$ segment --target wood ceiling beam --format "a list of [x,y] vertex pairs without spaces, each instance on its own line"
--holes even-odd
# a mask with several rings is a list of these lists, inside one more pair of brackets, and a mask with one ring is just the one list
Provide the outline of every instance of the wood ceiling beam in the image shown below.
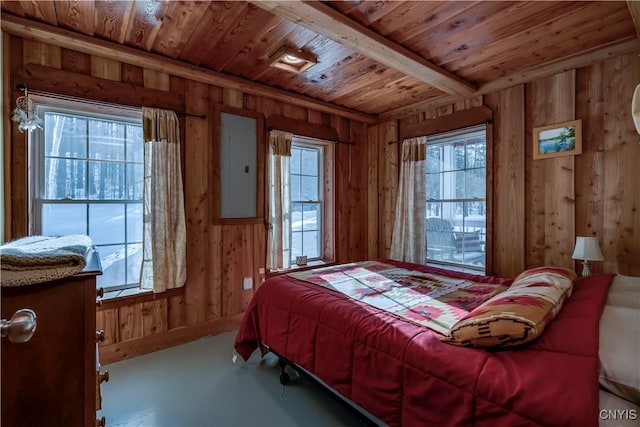
[[627,5],[633,21],[636,31],[639,41],[640,39],[640,1],[636,0],[627,0]]
[[260,0],[250,2],[272,13],[305,27],[382,64],[411,76],[451,95],[465,97],[475,92],[477,88],[471,83],[448,71],[430,62],[413,52],[360,24],[321,2],[317,1],[304,2],[298,1],[264,1]]
[[[526,83],[569,70],[588,66],[618,56],[640,52],[640,43],[634,38],[614,43],[559,60],[547,62],[528,69],[511,74],[481,85],[478,90],[469,97],[470,98],[498,91],[521,84]],[[379,115],[380,122],[400,118],[421,112],[427,109],[454,103],[460,100],[457,96],[444,95],[439,97],[430,99],[385,112]]]
[[270,98],[283,102],[347,118],[366,123],[377,123],[377,116],[359,112],[301,95],[278,89],[259,83],[228,75],[134,48],[103,40],[27,19],[3,13],[1,13],[1,31],[27,39],[58,46],[105,58],[114,60],[216,86],[236,89],[248,94]]

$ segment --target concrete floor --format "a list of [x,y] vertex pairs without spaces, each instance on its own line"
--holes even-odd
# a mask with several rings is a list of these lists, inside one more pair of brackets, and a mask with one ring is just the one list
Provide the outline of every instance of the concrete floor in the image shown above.
[[235,331],[203,339],[176,347],[104,366],[110,372],[110,382],[102,384],[103,408],[97,416],[106,416],[108,427],[125,426],[154,427],[259,426],[365,426],[364,421],[310,381],[304,378],[284,388],[279,382],[280,368],[268,366],[261,362],[257,351],[247,363],[239,358],[236,364],[232,364],[232,353]]

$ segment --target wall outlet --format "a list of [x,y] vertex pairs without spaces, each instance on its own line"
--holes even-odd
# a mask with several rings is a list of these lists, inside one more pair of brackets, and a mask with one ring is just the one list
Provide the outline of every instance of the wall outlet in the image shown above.
[[243,282],[243,289],[245,290],[249,290],[253,289],[253,278],[251,277],[244,277]]

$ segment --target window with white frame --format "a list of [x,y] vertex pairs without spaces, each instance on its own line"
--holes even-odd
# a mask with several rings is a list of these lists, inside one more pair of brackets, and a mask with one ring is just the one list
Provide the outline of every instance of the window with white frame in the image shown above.
[[142,260],[143,168],[143,136],[140,118],[127,109],[109,108],[109,114],[92,113],[81,103],[74,103],[70,109],[68,101],[64,108],[46,104],[36,105],[36,112],[42,118],[44,125],[42,130],[32,132],[33,164],[33,174],[31,182],[33,219],[32,228],[36,234],[51,235],[88,234],[98,249],[104,274],[97,277],[97,285],[108,290],[117,290],[139,286],[140,270]]
[[485,125],[427,137],[427,256],[429,263],[450,264],[484,271],[485,265],[486,223],[486,159],[487,149]]
[[290,224],[291,230],[291,263],[295,265],[297,256],[306,256],[308,261],[320,260],[329,261],[333,260],[332,212],[333,204],[331,198],[327,195],[331,194],[332,172],[331,168],[333,153],[333,145],[322,141],[293,136],[290,163],[291,220]]

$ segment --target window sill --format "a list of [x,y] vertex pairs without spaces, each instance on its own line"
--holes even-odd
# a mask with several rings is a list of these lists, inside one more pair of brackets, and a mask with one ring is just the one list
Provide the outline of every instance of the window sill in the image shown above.
[[171,297],[183,295],[183,288],[171,289],[161,293],[155,293],[151,290],[137,288],[133,288],[109,292],[105,292],[100,310],[110,309],[126,305],[153,301],[156,300],[167,299]]
[[288,273],[308,270],[316,268],[325,267],[336,265],[336,263],[322,260],[316,260],[308,262],[305,266],[292,265],[289,269],[282,269],[270,271],[266,273],[266,278],[273,277]]
[[450,264],[444,263],[431,262],[427,262],[428,266],[447,270],[477,275],[485,275],[484,269],[477,269],[464,267],[457,265]]

